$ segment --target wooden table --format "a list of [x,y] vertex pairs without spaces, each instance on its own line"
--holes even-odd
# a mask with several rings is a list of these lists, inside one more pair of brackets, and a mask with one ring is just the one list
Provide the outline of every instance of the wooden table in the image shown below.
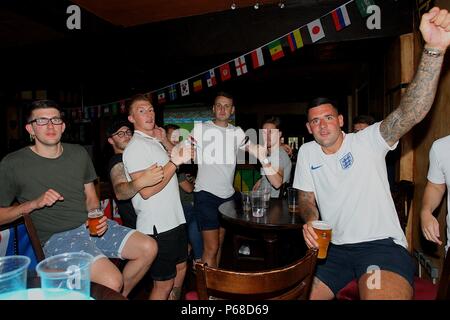
[[[128,300],[119,293],[107,287],[97,283],[91,282],[91,286],[90,291],[91,297],[97,300]],[[28,276],[27,283],[28,288],[40,288],[40,279],[37,275],[33,275]]]
[[248,212],[244,212],[240,201],[233,200],[226,202],[219,206],[219,211],[224,221],[232,226],[235,231],[252,231],[260,236],[264,243],[264,247],[265,255],[264,259],[266,268],[270,268],[279,266],[279,256],[276,251],[277,245],[279,240],[279,236],[283,231],[294,230],[300,234],[303,225],[303,221],[298,214],[289,212],[288,207],[287,200],[283,199],[271,199],[269,208],[265,215],[259,218],[252,216],[251,210]]

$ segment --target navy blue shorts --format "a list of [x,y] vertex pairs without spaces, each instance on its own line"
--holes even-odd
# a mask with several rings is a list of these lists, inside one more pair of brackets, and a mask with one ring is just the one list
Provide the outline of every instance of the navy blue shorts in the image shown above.
[[315,276],[319,279],[331,289],[335,295],[353,279],[358,279],[367,272],[371,272],[371,266],[377,267],[381,270],[391,271],[403,277],[413,286],[415,270],[415,265],[411,256],[407,250],[402,246],[395,243],[392,238],[384,239],[361,243],[342,245],[336,245],[330,244],[327,257],[323,261],[318,259],[316,272]]
[[224,199],[217,196],[211,193],[204,191],[200,191],[198,192],[194,192],[194,206],[196,210],[199,226],[201,230],[212,230],[219,229],[220,225],[219,219],[220,215],[218,208],[221,204],[230,200],[233,200],[238,193],[236,193],[230,197]]
[[187,260],[187,237],[185,224],[182,224],[171,230],[153,235],[148,235],[157,241],[158,247],[158,251],[157,256],[150,269],[150,274],[153,280],[158,281],[162,281],[169,280],[175,277],[177,273],[176,269],[176,265]]

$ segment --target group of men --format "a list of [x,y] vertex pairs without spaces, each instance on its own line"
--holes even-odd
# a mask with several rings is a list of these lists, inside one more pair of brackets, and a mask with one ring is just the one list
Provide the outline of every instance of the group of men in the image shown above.
[[[132,205],[126,204],[130,214],[122,226],[104,217],[97,228],[98,237],[91,237],[86,229],[87,211],[100,206],[93,182],[97,175],[84,147],[60,142],[65,126],[58,105],[48,100],[33,102],[26,129],[35,143],[6,156],[0,165],[0,224],[15,220],[24,213],[30,213],[47,256],[70,251],[82,251],[92,254],[91,280],[127,295],[149,269],[153,282],[150,299],[178,298],[186,270],[187,248],[186,220],[179,194],[179,186],[176,175],[177,167],[195,158],[199,166],[194,189],[194,205],[203,240],[202,261],[216,267],[224,234],[219,221],[218,205],[236,197],[233,183],[237,151],[246,150],[258,159],[267,175],[279,175],[266,179],[275,189],[286,180],[284,170],[274,165],[269,147],[276,149],[278,145],[255,146],[247,143],[242,129],[230,125],[229,120],[235,109],[233,98],[222,91],[216,97],[212,109],[215,120],[195,125],[191,134],[192,142],[175,145],[168,140],[166,132],[155,124],[155,111],[150,101],[143,95],[136,95],[130,103],[128,119],[135,131],[123,122],[110,130],[108,140],[117,154],[109,165],[113,188],[119,200],[131,199]],[[420,29],[425,42],[424,52],[416,74],[397,108],[383,120],[355,133],[342,132],[343,118],[333,101],[323,98],[312,100],[307,111],[307,128],[315,140],[301,146],[298,155],[293,186],[300,190],[301,214],[305,222],[303,233],[307,247],[317,247],[317,236],[311,226],[312,220],[325,219],[333,228],[333,238],[326,261],[318,263],[310,299],[330,299],[352,279],[357,278],[361,297],[365,299],[408,299],[412,298],[414,269],[389,190],[384,159],[388,151],[395,149],[400,138],[426,116],[433,103],[445,52],[450,42],[450,15],[444,10],[434,8],[422,18]],[[435,141],[430,152],[430,167],[421,218],[423,232],[427,239],[440,243],[438,224],[432,214],[450,183],[449,153],[450,137]],[[367,285],[367,266],[379,267],[381,286],[375,290]],[[211,159],[209,150],[218,148],[212,136],[222,138],[220,158]],[[122,272],[107,258],[119,258],[128,260]],[[270,133],[265,140],[279,141],[279,135]],[[270,121],[265,130],[277,130],[277,124]],[[15,199],[19,205],[11,205]]]

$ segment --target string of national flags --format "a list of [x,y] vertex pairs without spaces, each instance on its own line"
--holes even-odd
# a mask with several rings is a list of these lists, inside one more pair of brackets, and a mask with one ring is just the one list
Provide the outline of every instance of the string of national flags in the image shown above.
[[[338,32],[352,24],[347,8],[350,3],[355,3],[361,16],[364,18],[368,16],[367,9],[370,5],[375,5],[375,0],[350,0],[345,3],[314,20],[284,35],[238,57],[228,61],[220,65],[209,69],[186,79],[144,94],[154,103],[160,105],[177,100],[180,97],[185,97],[193,94],[198,93],[207,88],[211,88],[217,85],[219,81],[223,82],[228,81],[234,77],[239,77],[248,73],[250,67],[255,70],[265,65],[267,60],[277,61],[285,56],[287,50],[294,53],[305,45],[305,36],[309,35],[312,44],[317,42],[326,37],[322,24],[322,19],[330,15],[336,31]],[[84,107],[82,110],[72,111],[72,116],[80,118],[80,116],[86,119],[98,118],[105,114],[110,114],[125,113],[126,109],[125,105],[129,98],[100,105]],[[302,35],[302,30],[305,30]]]

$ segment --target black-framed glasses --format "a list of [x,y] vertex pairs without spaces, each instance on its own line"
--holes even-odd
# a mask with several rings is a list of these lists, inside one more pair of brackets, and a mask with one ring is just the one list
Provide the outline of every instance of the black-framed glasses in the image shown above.
[[41,117],[43,118],[37,118],[33,120],[29,121],[29,124],[34,123],[39,126],[43,126],[48,125],[49,121],[50,122],[54,125],[62,125],[64,121],[63,120],[62,118],[58,117],[49,118],[45,118]]
[[128,129],[129,130],[119,131],[117,132],[111,135],[111,136],[115,136],[116,135],[121,138],[122,138],[126,135],[128,136],[132,136],[133,133],[132,130]]

